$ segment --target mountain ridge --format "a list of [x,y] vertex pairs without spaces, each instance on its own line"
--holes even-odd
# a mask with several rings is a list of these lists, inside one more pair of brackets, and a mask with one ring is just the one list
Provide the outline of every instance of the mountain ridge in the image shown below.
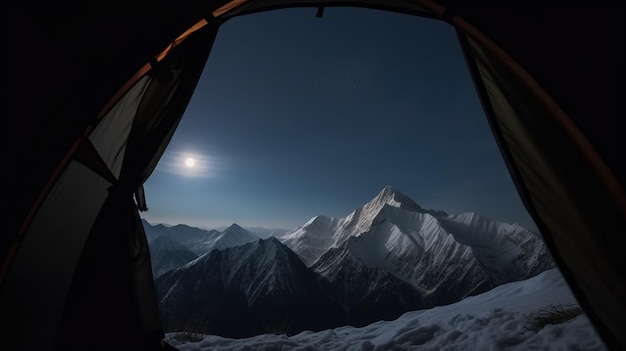
[[[525,279],[554,266],[549,252],[538,235],[518,225],[494,221],[471,211],[454,216],[443,211],[425,210],[409,197],[391,186],[385,186],[375,197],[343,218],[316,216],[302,226],[279,237],[282,242],[296,252],[308,266],[319,270],[322,265],[316,264],[328,250],[339,248],[350,251],[351,255],[367,266],[386,269],[397,278],[411,284],[419,291],[423,292],[425,300],[431,305],[450,303],[510,281]],[[340,266],[345,263],[338,259],[347,255],[336,255],[337,259],[331,266]]]
[[204,321],[196,326],[187,326],[187,331],[191,328],[198,332],[209,333],[232,337],[243,337],[255,335],[261,332],[284,332],[293,333],[305,330],[321,330],[329,325],[340,326],[343,321],[339,312],[341,308],[329,299],[318,283],[317,277],[314,272],[307,268],[295,254],[274,237],[239,246],[210,252],[192,262],[167,273],[157,279],[155,283],[165,329],[175,329],[190,321]]
[[[247,337],[263,332],[281,332],[294,333],[306,330],[316,330],[347,324],[363,326],[382,319],[387,320],[398,318],[404,312],[453,303],[510,281],[526,279],[555,266],[540,236],[516,224],[498,222],[472,212],[449,214],[443,211],[426,210],[393,187],[387,185],[372,199],[342,219],[320,215],[313,217],[303,225],[279,236],[265,239],[251,238],[250,232],[235,224],[223,231],[204,236],[204,242],[196,242],[194,252],[203,252],[199,257],[160,276],[155,282],[167,328],[176,328],[186,318],[212,321],[196,331],[234,337]],[[221,249],[215,243],[231,234],[243,238]]]

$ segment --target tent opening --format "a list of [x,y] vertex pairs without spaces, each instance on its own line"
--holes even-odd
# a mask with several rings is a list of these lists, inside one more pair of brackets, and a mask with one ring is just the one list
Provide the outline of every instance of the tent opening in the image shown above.
[[[549,342],[533,316],[571,313],[559,323],[572,334],[557,342],[566,343],[582,335],[602,345],[557,271],[535,225],[520,200],[485,117],[454,29],[444,22],[403,14],[369,9],[337,7],[321,12],[313,8],[284,9],[232,18],[222,25],[195,93],[161,161],[144,186],[149,210],[142,215],[152,257],[152,268],[164,326],[173,344],[203,339],[204,334],[238,338],[264,334],[297,334],[306,330],[318,331],[348,325],[360,327],[382,320],[388,321],[371,334],[402,327],[398,319],[403,313],[447,304],[451,313],[466,313],[491,321],[485,329],[494,338],[505,338],[497,312],[486,317],[467,305],[484,306],[496,287],[505,295],[505,283],[518,284],[518,290],[542,285],[543,305],[523,298],[505,314],[521,330],[536,329],[536,338],[519,342]],[[439,327],[451,319],[429,311],[430,325]],[[467,348],[480,346],[477,336],[469,336]],[[355,328],[349,332],[365,340],[372,337]],[[432,334],[431,345],[442,342],[437,333]],[[338,337],[334,347],[347,339]]]
[[[11,1],[3,2],[4,38],[3,102],[5,217],[1,239],[0,294],[0,340],[11,349],[164,349],[163,324],[181,350],[201,346],[184,344],[176,333],[203,340],[203,347],[232,342],[207,334],[239,336],[262,334],[243,344],[237,338],[231,348],[253,348],[261,341],[273,348],[321,348],[393,349],[416,346],[438,349],[460,341],[463,349],[519,348],[524,349],[604,349],[588,324],[590,320],[610,350],[624,350],[624,231],[626,220],[620,80],[624,59],[621,2],[516,4],[444,0],[274,1],[252,0],[112,6],[61,1],[47,6]],[[429,40],[441,35],[430,27],[416,30],[398,16],[383,22],[335,7],[352,5],[442,21],[454,28],[486,117],[515,186],[567,283],[560,278],[532,229],[513,224],[504,201],[492,210],[482,205],[507,194],[486,172],[489,159],[470,147],[488,145],[462,135],[481,135],[478,125],[453,123],[473,106],[455,95],[464,83],[449,78],[456,69],[440,69],[453,56],[413,56],[414,51],[432,52]],[[237,23],[245,14],[315,5],[305,17],[283,11],[295,20],[248,23],[245,34],[220,44],[240,54],[225,60],[238,66],[226,77],[212,76],[220,86],[202,97],[218,110],[205,110],[211,123],[202,137],[181,133],[192,145],[168,150],[158,171],[153,172],[186,110],[222,24]],[[149,245],[156,260],[158,249],[177,247],[189,251],[160,256],[177,267],[153,279]],[[165,203],[177,201],[168,188],[184,196],[189,218],[174,210],[158,213]],[[461,175],[491,182],[485,191],[472,182],[449,185]],[[216,224],[193,223],[193,218],[209,218],[200,208],[208,209]],[[187,237],[204,247],[190,249],[179,241]],[[140,213],[149,208],[154,225],[141,221]],[[264,236],[239,246],[230,239]],[[321,41],[311,25],[330,29]],[[288,60],[266,57],[282,48]],[[210,195],[198,201],[192,196],[212,187]],[[291,84],[280,80],[286,69],[293,75]],[[190,223],[174,229],[157,223]],[[273,234],[261,230],[251,224],[279,230]],[[206,309],[194,301],[220,304]],[[219,197],[221,204],[209,206],[211,197]],[[447,194],[458,209],[441,200]],[[239,186],[219,182],[239,179]],[[182,227],[186,234],[166,234]]]

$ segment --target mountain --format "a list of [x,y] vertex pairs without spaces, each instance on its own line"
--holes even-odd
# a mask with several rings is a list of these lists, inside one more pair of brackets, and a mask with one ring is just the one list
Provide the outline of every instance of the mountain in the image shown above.
[[161,224],[153,225],[142,219],[143,224],[150,250],[153,275],[155,279],[166,272],[183,265],[208,252],[215,249],[223,249],[240,245],[259,240],[255,235],[236,224],[232,225],[221,232],[214,230],[205,230],[180,224],[172,227],[167,227]]
[[199,257],[160,276],[155,283],[166,330],[183,330],[214,334],[229,337],[246,337],[262,333],[296,333],[305,330],[318,330],[343,325],[363,326],[381,320],[393,320],[408,311],[450,304],[470,296],[479,294],[507,282],[526,279],[554,266],[552,259],[539,235],[518,225],[498,222],[471,212],[456,215],[423,208],[401,192],[388,186],[370,201],[344,218],[316,216],[303,225],[282,235],[262,240],[247,230],[235,224],[225,230],[199,233],[183,228],[186,234],[180,236]]
[[335,234],[339,226],[343,223],[342,220],[337,219],[320,215],[313,218],[304,225],[282,235],[277,237],[281,242],[296,252],[307,266],[310,266],[336,243]]
[[[407,311],[421,309],[426,307],[422,292],[382,268],[368,266],[343,247],[331,249],[311,268],[323,276],[322,285],[327,294],[335,301],[342,306],[346,323],[356,327],[364,326],[380,320],[394,320]],[[344,242],[343,246],[349,245]]]
[[342,325],[344,321],[341,312],[341,307],[331,300],[320,287],[317,275],[303,264],[299,257],[273,237],[231,248],[211,251],[191,262],[159,277],[155,283],[165,330],[188,330],[230,337],[246,337],[262,333],[278,332],[291,334],[305,330],[317,330]]
[[213,230],[207,230],[189,226],[184,224],[180,224],[167,228],[167,232],[170,237],[179,243],[185,246],[199,255],[202,253],[196,248],[197,244],[206,242],[211,240],[220,234],[220,232]]
[[275,228],[255,227],[245,227],[243,228],[251,232],[256,236],[257,236],[262,239],[264,239],[268,238],[272,236],[276,236],[281,235],[289,231],[288,229],[280,228]]
[[153,277],[156,279],[161,275],[171,270],[181,266],[197,258],[196,254],[181,244],[180,244],[175,241],[168,235],[161,235],[153,239],[149,244]]
[[212,250],[216,249],[221,250],[246,244],[252,242],[260,240],[261,239],[251,232],[234,223],[232,225],[221,232],[215,233],[201,242],[195,242],[193,245],[193,249],[198,255],[202,255]]
[[156,238],[160,236],[168,236],[175,241],[180,244],[195,252],[195,248],[196,244],[206,242],[222,233],[215,230],[207,230],[189,226],[184,224],[180,224],[172,226],[167,226],[160,224],[153,225],[144,219],[142,219],[142,222],[147,239],[149,243]]
[[226,228],[222,231],[214,230],[206,230],[182,224],[169,227],[159,224],[154,226],[142,219],[143,224],[149,244],[158,237],[162,236],[166,236],[190,250],[197,256],[201,256],[211,250],[216,249],[223,249],[240,245],[259,240],[260,238],[251,232],[234,223],[230,227]]
[[[473,213],[450,215],[444,212],[424,209],[407,196],[387,185],[376,197],[344,218],[338,219],[320,216],[315,217],[303,226],[278,238],[299,255],[305,263],[324,276],[331,277],[356,260],[366,267],[382,269],[397,278],[411,285],[420,292],[426,306],[447,304],[484,291],[506,282],[528,278],[554,265],[547,249],[538,235],[515,224],[507,224],[491,220]],[[377,289],[373,281],[370,289]]]
[[439,219],[440,225],[454,237],[456,241],[471,248],[472,252],[481,265],[494,279],[498,285],[509,282],[527,279],[540,273],[554,266],[551,256],[539,235],[529,231],[517,224],[511,224],[494,221],[474,213],[470,212]]
[[222,350],[303,350],[328,351],[347,350],[568,350],[606,351],[607,347],[580,306],[558,269],[551,269],[527,280],[505,284],[485,293],[465,299],[457,303],[427,310],[412,311],[393,321],[383,321],[364,327],[345,326],[315,333],[307,332],[289,336],[280,334],[264,335],[243,339],[229,339],[211,335],[186,338],[184,333],[166,333],[166,340],[173,346],[182,350],[207,351]]
[[439,216],[448,215],[442,211],[424,210],[411,199],[390,186],[386,186],[376,197],[363,206],[355,210],[346,217],[338,219],[321,215],[314,217],[304,225],[277,237],[300,256],[307,265],[311,265],[332,247],[337,247],[353,236],[358,236],[367,231],[381,211],[385,205],[400,208],[409,212],[422,213],[427,213]]
[[155,239],[160,235],[165,232],[167,232],[167,227],[162,224],[153,225],[144,219],[141,219],[144,230],[148,243]]
[[385,186],[379,193],[379,194],[363,206],[355,210],[342,220],[342,224],[335,235],[340,244],[352,236],[358,236],[369,230],[372,225],[376,223],[376,219],[385,208],[391,207],[399,209],[409,213],[416,213],[429,214],[433,216],[448,216],[445,212],[424,209],[415,203],[412,199],[390,186]]

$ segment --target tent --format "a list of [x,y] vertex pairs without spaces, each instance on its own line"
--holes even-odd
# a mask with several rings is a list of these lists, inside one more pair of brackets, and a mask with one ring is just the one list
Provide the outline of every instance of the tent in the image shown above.
[[356,6],[395,11],[443,20],[456,30],[489,123],[518,190],[568,282],[599,334],[611,350],[626,349],[626,327],[624,258],[626,215],[623,102],[623,5],[619,2],[538,3],[533,1],[506,3],[434,0],[193,0],[185,1],[155,0],[78,2],[66,0],[47,3],[9,1],[3,2],[3,88],[2,139],[5,168],[2,174],[4,216],[0,248],[0,339],[3,349],[66,349],[79,346],[85,349],[160,349],[164,347],[145,237],[137,211],[146,209],[142,186],[159,160],[194,90],[220,25],[233,17],[261,11],[298,6],[313,6],[321,17],[326,6]]

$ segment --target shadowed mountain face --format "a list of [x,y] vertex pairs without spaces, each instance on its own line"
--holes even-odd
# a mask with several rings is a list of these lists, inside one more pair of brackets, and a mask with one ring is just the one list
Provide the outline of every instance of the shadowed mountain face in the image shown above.
[[150,249],[153,276],[155,279],[167,272],[183,265],[197,258],[196,254],[184,246],[176,242],[168,236],[162,235],[152,240],[149,245]]
[[184,266],[168,273],[156,280],[157,293],[159,297],[162,316],[166,330],[191,330],[231,337],[244,337],[262,333],[277,332],[293,333],[308,329],[317,330],[343,324],[341,307],[330,299],[320,287],[316,274],[305,266],[295,254],[273,237],[230,249],[212,251]]
[[327,267],[323,272],[322,286],[333,299],[342,306],[346,323],[356,327],[368,325],[379,320],[394,320],[407,311],[425,308],[426,306],[421,292],[410,284],[396,277],[382,268],[368,266],[352,255],[350,251],[341,246],[340,248],[331,248],[318,262],[312,269],[317,272],[318,268],[323,269],[325,263],[329,263],[333,267]]
[[474,213],[451,215],[441,211],[425,210],[409,198],[391,187],[385,187],[376,197],[344,218],[315,217],[305,224],[275,238],[260,240],[236,224],[221,232],[206,232],[193,239],[183,235],[188,248],[201,256],[164,274],[156,280],[162,314],[167,330],[187,330],[232,337],[245,337],[263,333],[295,333],[305,330],[318,330],[344,325],[363,326],[379,320],[393,320],[408,311],[452,303],[510,281],[526,279],[554,266],[553,262],[539,235],[517,225],[494,221]]

